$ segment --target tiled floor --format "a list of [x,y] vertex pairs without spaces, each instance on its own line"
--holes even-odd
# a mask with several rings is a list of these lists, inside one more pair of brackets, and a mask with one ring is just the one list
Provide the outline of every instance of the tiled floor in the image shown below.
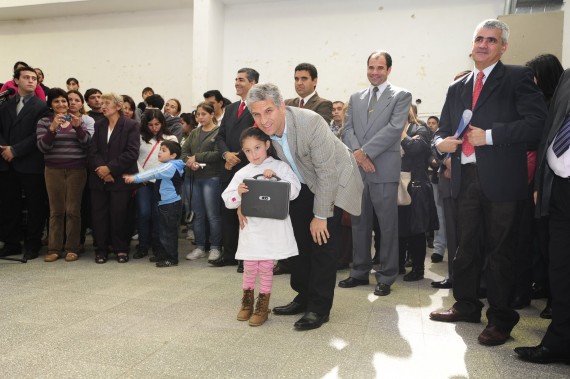
[[[391,295],[383,298],[373,296],[373,285],[351,289],[337,289],[330,321],[319,329],[305,332],[294,331],[293,324],[299,316],[272,316],[264,326],[254,328],[235,320],[241,296],[241,277],[233,267],[217,268],[209,267],[205,259],[190,262],[183,259],[178,267],[158,269],[146,260],[135,260],[121,265],[112,260],[102,266],[93,263],[93,250],[88,250],[79,261],[70,263],[60,260],[49,264],[38,258],[25,264],[0,261],[0,378],[326,378],[570,378],[570,366],[560,365],[539,366],[518,361],[512,349],[517,346],[538,344],[548,322],[538,317],[544,301],[533,301],[532,306],[522,311],[521,321],[513,332],[513,339],[500,347],[483,347],[477,343],[477,337],[484,325],[462,323],[448,324],[429,321],[428,312],[453,303],[449,290],[433,290],[429,284],[432,279],[440,280],[445,273],[446,263],[431,264],[428,257],[426,279],[415,283],[396,282]],[[289,276],[276,276],[270,306],[283,305],[294,297],[288,283]],[[181,239],[180,253],[182,258],[191,248],[187,241]],[[346,269],[338,273],[339,281],[349,275]]]

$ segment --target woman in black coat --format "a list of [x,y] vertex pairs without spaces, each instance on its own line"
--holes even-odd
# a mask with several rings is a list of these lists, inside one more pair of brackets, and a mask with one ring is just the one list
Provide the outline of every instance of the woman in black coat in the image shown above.
[[129,253],[130,233],[127,214],[129,201],[135,187],[131,184],[126,184],[122,178],[123,174],[134,174],[138,173],[137,160],[139,155],[140,139],[139,124],[135,121],[122,116],[123,98],[115,94],[106,94],[101,97],[102,101],[102,111],[105,117],[95,123],[95,131],[90,145],[88,162],[90,171],[89,182],[91,191],[92,207],[93,232],[96,248],[95,262],[101,264],[107,261],[109,246],[116,255],[118,263],[126,263],[129,259]]
[[426,245],[425,232],[439,229],[432,187],[428,174],[428,164],[431,153],[430,147],[431,135],[426,126],[421,125],[410,108],[407,124],[402,132],[401,143],[402,160],[401,171],[411,172],[411,181],[408,188],[412,201],[410,205],[398,207],[400,271],[404,270],[404,263],[407,254],[413,262],[412,271],[404,276],[404,281],[417,281],[424,278],[424,262],[426,255]]

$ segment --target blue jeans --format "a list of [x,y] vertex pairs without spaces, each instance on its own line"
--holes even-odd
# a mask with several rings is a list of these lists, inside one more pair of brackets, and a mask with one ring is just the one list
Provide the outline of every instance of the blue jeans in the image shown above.
[[433,188],[434,197],[439,224],[439,230],[434,231],[434,253],[444,256],[447,245],[447,239],[446,234],[445,221],[443,209],[443,201],[439,197],[438,188],[438,184],[432,184]]
[[184,178],[182,190],[182,203],[187,216],[190,213],[191,209],[192,183],[192,179],[193,179],[192,175],[190,175],[186,174]]
[[168,260],[173,263],[178,263],[178,240],[179,222],[182,210],[181,201],[177,201],[175,202],[158,206],[159,220],[159,236],[161,247],[160,259]]
[[151,247],[156,247],[159,245],[158,230],[158,204],[154,190],[154,183],[150,182],[138,188],[136,195],[137,209],[137,224],[139,239],[139,249],[147,249]]
[[210,229],[210,237],[211,249],[219,249],[221,244],[221,225],[220,206],[221,190],[219,177],[199,179],[194,178],[193,183],[193,189],[191,202],[192,208],[195,214],[194,225],[195,242],[197,247],[204,249],[206,244],[206,217],[208,221]]

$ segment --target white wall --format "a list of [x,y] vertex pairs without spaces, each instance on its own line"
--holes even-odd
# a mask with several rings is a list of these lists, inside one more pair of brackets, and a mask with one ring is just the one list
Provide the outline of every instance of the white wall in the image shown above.
[[[505,0],[382,0],[298,0],[241,4],[233,3],[223,8],[220,0],[199,0],[208,4],[206,25],[193,9],[180,9],[74,17],[53,18],[27,21],[0,22],[0,81],[9,80],[15,60],[22,60],[44,69],[47,86],[64,86],[67,76],[77,76],[84,91],[91,86],[132,95],[138,103],[142,88],[149,84],[165,97],[175,97],[181,99],[185,112],[202,100],[201,95],[205,90],[219,88],[226,97],[236,100],[233,84],[237,69],[246,65],[260,71],[262,82],[272,81],[281,87],[286,97],[294,97],[293,70],[296,64],[305,61],[315,64],[319,71],[319,95],[332,100],[346,99],[354,92],[369,85],[366,78],[366,58],[373,49],[388,49],[395,60],[389,81],[412,91],[414,99],[421,98],[420,115],[439,114],[447,86],[456,72],[473,67],[468,57],[473,29],[479,21],[503,14]],[[202,49],[193,44],[193,38],[213,44],[217,40],[222,46]],[[570,42],[570,17],[565,17],[564,44]],[[570,66],[570,47],[563,50],[563,66]]]
[[236,99],[233,81],[237,69],[248,65],[260,72],[261,82],[273,82],[281,88],[286,98],[296,96],[293,84],[293,72],[296,64],[306,61],[315,65],[319,73],[318,91],[320,96],[333,100],[345,100],[354,92],[369,85],[366,76],[366,57],[375,49],[389,50],[393,58],[393,68],[389,79],[392,84],[406,88],[412,92],[414,99],[421,98],[422,104],[419,109],[421,114],[439,114],[447,87],[457,72],[472,68],[472,63],[468,56],[474,27],[483,19],[494,18],[503,13],[504,0],[407,0],[385,0],[381,2],[361,0],[329,0],[325,3],[304,1],[284,1],[277,3],[243,5],[227,7],[225,14],[224,79],[223,94],[232,99]]
[[64,87],[67,77],[76,77],[80,82],[82,92],[93,86],[105,92],[111,91],[132,96],[138,104],[141,99],[142,88],[149,85],[166,98],[175,97],[190,108],[192,45],[192,9],[179,9],[170,11],[158,11],[55,18],[0,23],[0,65],[1,83],[11,79],[13,64],[20,59],[43,70],[46,77],[45,82],[48,87]]

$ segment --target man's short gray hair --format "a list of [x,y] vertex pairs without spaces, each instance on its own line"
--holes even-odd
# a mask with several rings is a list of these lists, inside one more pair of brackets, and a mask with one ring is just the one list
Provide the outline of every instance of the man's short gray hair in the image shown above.
[[283,97],[278,87],[271,83],[264,83],[262,84],[257,84],[250,88],[247,97],[246,102],[250,105],[256,102],[261,101],[272,100],[276,106],[280,106],[283,102]]
[[476,27],[474,32],[473,39],[475,39],[479,30],[483,28],[488,29],[501,29],[501,38],[503,41],[503,43],[507,43],[509,38],[510,30],[507,24],[499,20],[495,19],[488,19],[483,21]]

